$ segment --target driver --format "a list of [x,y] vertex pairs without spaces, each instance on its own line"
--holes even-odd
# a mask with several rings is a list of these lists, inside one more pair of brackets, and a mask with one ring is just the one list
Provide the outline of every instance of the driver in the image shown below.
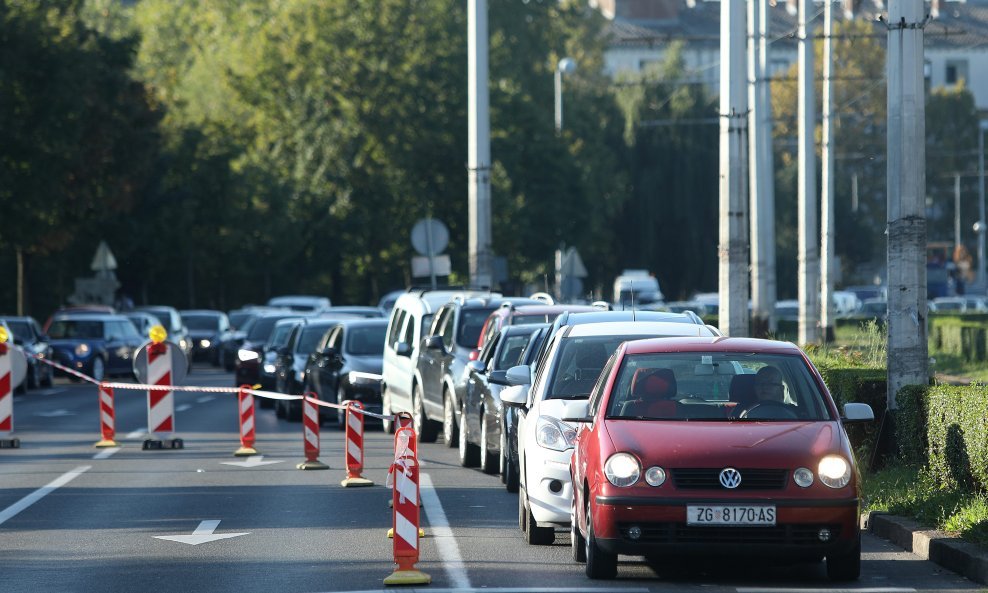
[[767,402],[786,403],[785,398],[785,391],[783,383],[783,377],[781,371],[776,367],[769,365],[760,369],[756,374],[754,382],[754,389],[758,402]]

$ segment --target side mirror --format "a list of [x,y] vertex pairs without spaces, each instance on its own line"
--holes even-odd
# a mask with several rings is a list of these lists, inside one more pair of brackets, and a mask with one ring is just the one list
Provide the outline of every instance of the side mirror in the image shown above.
[[404,342],[395,342],[394,349],[397,355],[406,357],[410,356],[412,352],[412,348],[408,343]]
[[506,378],[506,371],[502,370],[493,370],[488,373],[488,383],[504,386],[508,386],[509,385]]
[[337,356],[337,349],[330,347],[325,347],[317,353],[328,359],[331,359]]
[[445,349],[441,335],[434,335],[428,337],[423,340],[422,345],[423,349],[441,350]]
[[844,406],[844,416],[841,420],[845,423],[865,422],[874,420],[874,414],[870,405],[861,403],[849,403]]
[[589,410],[589,400],[574,400],[565,402],[562,413],[562,420],[565,422],[574,422],[581,423],[592,422],[593,418],[588,416]]
[[529,384],[531,380],[531,371],[529,365],[517,365],[519,366],[512,367],[506,371],[506,380],[509,385],[516,386]]
[[518,408],[526,408],[527,400],[528,395],[526,390],[519,386],[511,386],[500,391],[499,396],[503,405]]
[[483,373],[486,367],[481,361],[476,360],[472,360],[467,363],[468,370],[472,372]]

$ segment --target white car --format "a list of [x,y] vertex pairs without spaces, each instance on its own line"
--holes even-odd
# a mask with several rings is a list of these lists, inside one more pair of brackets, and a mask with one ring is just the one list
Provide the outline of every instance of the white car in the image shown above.
[[567,406],[574,400],[587,400],[607,361],[622,342],[651,337],[692,336],[716,337],[720,333],[709,326],[683,323],[650,321],[620,321],[581,324],[562,328],[552,338],[545,355],[540,361],[531,388],[526,389],[522,386],[529,381],[531,370],[528,366],[518,366],[508,370],[507,381],[515,386],[501,391],[501,403],[518,408],[517,446],[520,472],[519,505],[519,524],[529,544],[552,544],[556,525],[569,528],[572,495],[569,468],[577,428],[561,420],[567,417]]

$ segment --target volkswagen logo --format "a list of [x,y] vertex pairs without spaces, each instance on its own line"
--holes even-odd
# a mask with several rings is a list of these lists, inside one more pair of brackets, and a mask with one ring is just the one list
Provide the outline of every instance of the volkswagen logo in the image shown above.
[[733,468],[725,468],[720,472],[719,477],[720,484],[727,489],[734,489],[740,486],[741,482],[741,475],[739,471]]

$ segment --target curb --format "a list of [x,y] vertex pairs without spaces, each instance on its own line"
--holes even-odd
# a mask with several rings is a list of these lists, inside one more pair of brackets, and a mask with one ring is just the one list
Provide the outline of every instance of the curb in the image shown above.
[[861,529],[886,540],[918,556],[924,560],[928,560],[980,584],[988,584],[988,553],[978,545],[964,541],[943,531],[925,529],[917,521],[881,512],[873,511],[861,513]]

